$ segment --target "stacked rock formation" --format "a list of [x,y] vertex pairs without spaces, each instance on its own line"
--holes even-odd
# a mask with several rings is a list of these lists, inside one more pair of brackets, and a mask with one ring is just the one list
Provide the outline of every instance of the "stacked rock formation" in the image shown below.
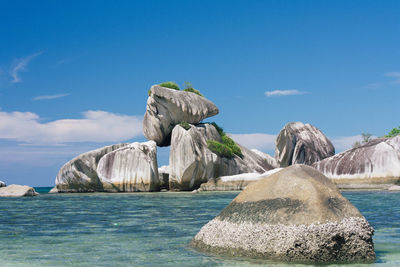
[[198,123],[204,119],[218,114],[219,112],[218,108],[210,101],[205,98],[194,93],[175,90],[155,85],[151,87],[143,122],[143,133],[148,140],[152,140],[156,142],[158,146],[169,146],[171,138],[171,133],[174,127],[181,122],[186,122],[192,124]]
[[201,184],[217,178],[221,176],[232,175],[243,173],[254,172],[261,173],[274,168],[267,159],[262,157],[256,153],[242,146],[239,146],[243,155],[240,157],[234,154],[232,158],[226,158],[219,156],[210,150],[207,145],[208,140],[222,141],[220,135],[214,126],[210,124],[199,124],[195,126],[193,125],[187,130],[178,125],[173,129],[171,141],[169,185],[171,190],[192,190],[198,188]]
[[400,136],[389,138],[380,138],[372,140],[362,146],[348,150],[328,158],[315,163],[312,166],[323,173],[334,182],[341,185],[352,184],[353,186],[356,184],[387,184],[387,187],[396,182],[400,182]]
[[234,255],[253,256],[287,261],[322,262],[344,262],[373,261],[375,257],[374,248],[372,240],[373,230],[366,220],[352,204],[342,196],[334,184],[322,174],[313,168],[305,165],[293,165],[257,182],[248,185],[219,215],[204,226],[191,242],[191,246],[213,253],[226,253]]
[[293,122],[285,125],[283,129],[280,132],[276,140],[275,156],[280,167],[286,167],[295,164],[303,164],[310,165],[313,163],[334,155],[335,154],[335,150],[329,139],[317,128],[309,124],[304,124],[300,122]]

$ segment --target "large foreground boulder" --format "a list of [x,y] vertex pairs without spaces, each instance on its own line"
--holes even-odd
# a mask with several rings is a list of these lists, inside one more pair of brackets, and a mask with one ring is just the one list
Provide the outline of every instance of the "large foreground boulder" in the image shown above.
[[5,182],[1,181],[0,182],[0,187],[5,187],[6,186]]
[[151,191],[158,191],[160,186],[157,162],[157,147],[155,141],[147,141],[149,142],[141,143],[135,142],[106,154],[100,160],[97,167],[97,173],[105,191],[128,192],[133,192],[142,191],[146,192]]
[[170,143],[171,133],[174,127],[181,122],[185,122],[193,124],[198,123],[204,119],[218,114],[219,110],[213,103],[205,98],[194,93],[175,90],[155,85],[151,87],[143,122],[143,133],[147,139],[155,141],[158,146],[168,146]]
[[16,197],[31,196],[35,196],[39,194],[32,187],[24,185],[17,185],[13,184],[8,186],[0,188],[0,197]]
[[331,157],[315,163],[312,166],[323,173],[335,183],[345,185],[353,186],[356,184],[392,184],[400,181],[400,135],[392,138],[380,138],[372,140],[362,146],[348,150]]
[[372,238],[373,230],[366,220],[360,213],[347,199],[342,196],[334,184],[322,174],[313,168],[305,165],[293,165],[257,182],[252,183],[233,200],[218,216],[202,227],[199,233],[193,238],[191,245],[202,250],[214,253],[226,253],[234,255],[253,256],[277,260],[315,262],[345,262],[374,261],[375,255]]
[[280,132],[276,140],[276,145],[275,156],[280,167],[286,167],[295,164],[303,164],[310,165],[313,163],[334,155],[335,154],[335,150],[330,140],[317,128],[309,124],[304,124],[300,122],[293,122],[285,125],[283,129]]
[[207,144],[207,140],[214,140],[220,142],[222,141],[221,136],[213,125],[207,124],[191,125],[187,130],[178,124],[174,129],[172,133],[169,168],[170,168],[169,180],[170,190],[191,190],[199,188],[201,184],[217,177],[252,172],[262,173],[273,168],[269,163],[267,159],[262,157],[246,148],[240,146],[242,153],[242,157],[235,155],[231,158],[220,157],[209,149]]
[[97,167],[98,163],[103,156],[115,150],[127,145],[129,144],[118,144],[101,148],[84,153],[76,157],[62,166],[62,168],[60,169],[55,181],[58,192],[85,192],[104,191],[103,185],[100,180],[97,174]]

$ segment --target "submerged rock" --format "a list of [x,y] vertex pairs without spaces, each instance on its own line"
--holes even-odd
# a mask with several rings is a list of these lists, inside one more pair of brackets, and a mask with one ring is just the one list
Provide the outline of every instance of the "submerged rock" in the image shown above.
[[171,133],[174,127],[181,122],[186,122],[192,124],[198,123],[204,119],[216,115],[219,111],[215,104],[205,98],[194,93],[175,90],[155,85],[151,87],[143,122],[143,131],[146,138],[156,142],[158,146],[168,146],[170,143]]
[[275,156],[280,167],[286,167],[295,164],[303,164],[310,165],[313,163],[334,155],[335,154],[335,150],[329,139],[317,128],[309,124],[304,124],[300,122],[293,122],[285,125],[283,129],[280,132],[276,140],[276,145]]
[[0,182],[0,187],[5,187],[6,186],[5,182],[1,181]]
[[97,167],[97,173],[105,191],[117,192],[158,191],[160,186],[157,164],[157,157],[156,153],[157,149],[155,141],[147,141],[149,142],[141,143],[135,142],[106,154],[100,160]]
[[170,159],[170,173],[169,178],[170,190],[191,190],[196,189],[202,184],[213,178],[229,175],[233,175],[243,173],[255,172],[262,173],[273,168],[268,162],[268,160],[245,148],[240,146],[243,156],[241,157],[235,155],[230,159],[219,156],[208,149],[207,140],[222,141],[220,135],[213,125],[209,124],[199,124],[198,126],[190,125],[190,129],[187,130],[178,125],[173,129],[171,142]]
[[323,173],[335,183],[340,184],[386,184],[395,183],[400,180],[400,135],[392,138],[380,138],[372,140],[362,146],[348,150],[331,157],[315,163],[312,166]]
[[372,238],[373,230],[366,220],[360,213],[347,199],[342,196],[334,184],[322,174],[313,168],[305,165],[293,165],[270,176],[248,185],[218,216],[202,227],[199,233],[193,238],[191,245],[202,250],[214,253],[227,253],[232,255],[253,256],[277,260],[313,262],[353,262],[374,261],[375,255]]
[[103,184],[101,183],[96,171],[98,163],[103,156],[115,150],[127,145],[129,144],[118,144],[101,148],[84,153],[76,157],[62,166],[62,168],[60,169],[55,181],[58,192],[87,192],[104,191]]
[[16,197],[31,196],[35,196],[39,194],[39,193],[36,192],[33,187],[31,187],[24,185],[17,185],[13,184],[8,186],[0,188],[0,197]]

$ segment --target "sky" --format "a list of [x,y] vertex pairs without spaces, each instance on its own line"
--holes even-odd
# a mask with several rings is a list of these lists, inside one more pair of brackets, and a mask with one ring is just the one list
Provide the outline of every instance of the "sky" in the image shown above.
[[[345,151],[365,132],[381,137],[399,125],[400,73],[400,1],[234,1],[99,1],[36,1],[0,0],[0,179],[8,184],[25,184],[33,186],[53,186],[58,171],[64,163],[83,152],[114,143],[145,141],[142,132],[142,119],[146,109],[147,93],[151,85],[173,80],[181,85],[187,80],[218,106],[220,114],[205,121],[215,121],[240,144],[274,154],[275,137],[286,123],[294,121],[309,123],[317,127],[332,140],[337,152]],[[168,148],[159,148],[158,153],[159,166],[168,164]]]

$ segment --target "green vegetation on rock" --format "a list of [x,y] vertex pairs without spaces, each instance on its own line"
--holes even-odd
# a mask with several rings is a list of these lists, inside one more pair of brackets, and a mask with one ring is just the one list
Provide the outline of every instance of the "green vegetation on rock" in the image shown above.
[[172,81],[167,81],[169,82],[164,82],[160,84],[159,85],[159,86],[168,88],[178,90],[180,90],[179,86],[174,82]]
[[361,134],[362,138],[362,139],[361,143],[360,141],[357,141],[351,145],[353,146],[351,147],[355,148],[359,147],[367,143],[371,140],[372,134],[368,133],[363,133]]
[[184,121],[181,121],[179,125],[186,130],[189,130],[191,128],[190,124]]
[[[212,151],[218,155],[223,157],[232,158],[234,154],[240,157],[244,157],[240,148],[235,142],[235,141],[228,136],[226,134],[223,130],[223,128],[219,126],[214,122],[210,123],[210,124],[214,126],[220,135],[222,139],[222,143],[218,142],[219,141],[210,140],[208,141],[213,141],[211,146],[213,147],[211,149],[209,142],[208,144],[208,148]],[[218,148],[215,147],[218,146],[214,143],[219,143]],[[224,153],[224,151],[229,151],[232,153],[226,152]],[[215,149],[216,151],[212,150]]]
[[201,92],[193,88],[192,84],[189,82],[185,82],[185,87],[183,91],[187,92],[191,92],[203,97],[204,96],[200,93]]
[[213,140],[208,140],[207,143],[209,149],[220,157],[231,158],[233,157],[233,153],[231,149],[227,146],[217,141]]
[[400,126],[396,128],[394,128],[386,135],[384,136],[387,137],[394,137],[398,135],[400,135]]

